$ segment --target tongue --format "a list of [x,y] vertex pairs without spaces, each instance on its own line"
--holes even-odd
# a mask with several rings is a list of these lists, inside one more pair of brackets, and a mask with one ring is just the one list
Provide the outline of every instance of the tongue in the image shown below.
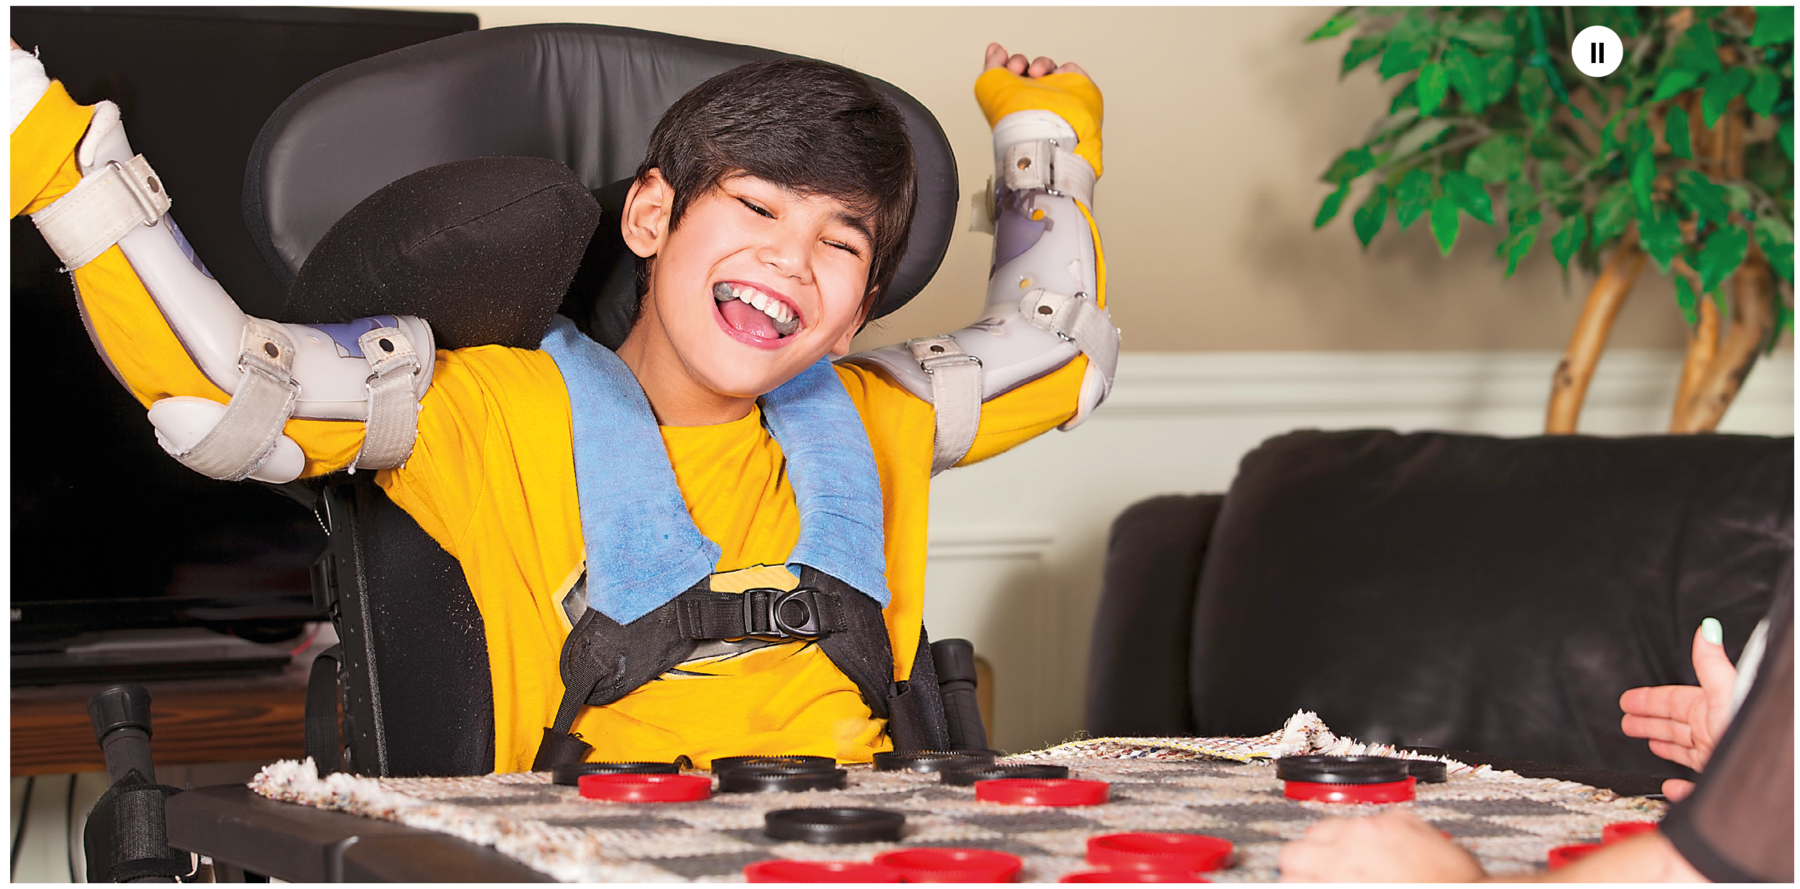
[[780,338],[772,319],[763,312],[740,300],[734,299],[718,304],[719,311],[729,325],[740,331],[759,337],[769,339]]

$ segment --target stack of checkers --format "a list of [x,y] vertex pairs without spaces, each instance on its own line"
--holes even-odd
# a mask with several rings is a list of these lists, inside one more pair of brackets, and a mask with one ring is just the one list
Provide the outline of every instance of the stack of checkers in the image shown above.
[[[1280,846],[1323,817],[1366,813],[1401,804],[1462,844],[1497,876],[1542,871],[1552,848],[1598,842],[1608,825],[1657,819],[1665,804],[1575,784],[1492,772],[1410,773],[1404,760],[1236,762],[1197,757],[1186,761],[1035,755],[1028,763],[977,753],[885,755],[877,764],[841,764],[792,756],[715,761],[712,772],[635,766],[620,772],[592,764],[572,771],[576,787],[557,782],[569,776],[528,773],[466,778],[364,778],[340,774],[318,779],[308,763],[276,763],[251,783],[267,797],[391,820],[484,843],[546,874],[566,881],[913,880],[1127,881],[1139,870],[1166,877],[1172,867],[1217,882],[1274,880]],[[1296,785],[1323,785],[1340,794],[1371,793],[1367,788],[1402,785],[1412,797],[1406,802],[1341,802],[1292,798]],[[669,801],[608,795],[608,782],[648,784],[677,778],[705,795]]]

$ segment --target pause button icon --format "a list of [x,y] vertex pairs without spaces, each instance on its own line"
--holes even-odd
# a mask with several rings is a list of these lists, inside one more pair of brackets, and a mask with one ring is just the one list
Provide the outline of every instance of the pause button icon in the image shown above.
[[1607,76],[1617,70],[1624,58],[1622,42],[1618,34],[1605,26],[1589,26],[1576,35],[1571,47],[1571,59],[1577,68],[1585,75],[1596,78]]

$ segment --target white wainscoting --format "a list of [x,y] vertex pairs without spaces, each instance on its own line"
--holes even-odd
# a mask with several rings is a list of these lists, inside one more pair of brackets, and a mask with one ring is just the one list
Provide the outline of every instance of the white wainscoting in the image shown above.
[[[1162,493],[1224,492],[1242,455],[1268,437],[1298,428],[1439,430],[1522,436],[1540,433],[1552,372],[1560,356],[1552,351],[1480,353],[1124,353],[1111,399],[1083,426],[1070,433],[1052,433],[988,462],[948,472],[934,481],[926,621],[934,638],[968,637],[995,668],[995,745],[1015,752],[1067,740],[1082,727],[1089,628],[1098,597],[1106,537],[1112,519],[1129,504]],[[1665,430],[1682,357],[1677,352],[1621,351],[1606,354],[1589,393],[1580,428],[1585,433],[1625,436]],[[1794,427],[1793,354],[1780,353],[1757,364],[1721,431],[1791,435]]]

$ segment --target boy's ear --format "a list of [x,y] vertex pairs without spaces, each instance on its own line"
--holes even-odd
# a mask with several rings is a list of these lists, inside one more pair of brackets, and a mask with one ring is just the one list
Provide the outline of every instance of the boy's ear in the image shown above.
[[653,168],[633,183],[626,197],[621,218],[621,233],[628,248],[639,257],[648,258],[658,255],[669,232],[669,221],[673,208],[673,189],[658,169]]

